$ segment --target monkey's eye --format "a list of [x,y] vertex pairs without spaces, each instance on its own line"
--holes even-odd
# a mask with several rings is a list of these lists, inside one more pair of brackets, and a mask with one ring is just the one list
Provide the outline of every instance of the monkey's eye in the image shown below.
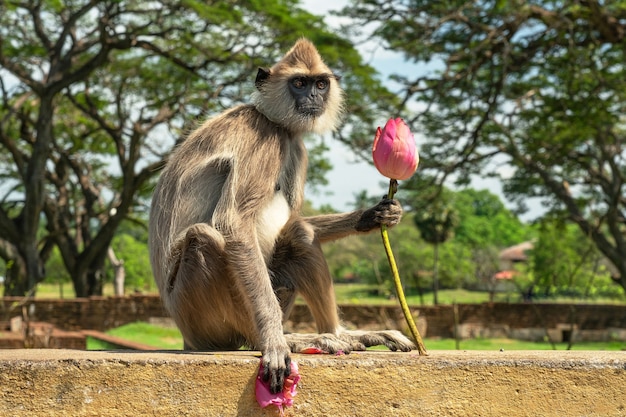
[[323,90],[327,88],[329,84],[329,81],[325,79],[318,79],[316,82],[316,87],[321,90]]
[[301,89],[305,87],[306,85],[306,81],[302,78],[296,78],[292,80],[292,86],[296,88],[297,89]]

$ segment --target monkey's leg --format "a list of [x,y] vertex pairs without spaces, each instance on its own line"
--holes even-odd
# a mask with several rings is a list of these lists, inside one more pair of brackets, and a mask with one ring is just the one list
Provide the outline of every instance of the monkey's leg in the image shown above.
[[314,231],[305,221],[296,220],[286,224],[276,242],[273,257],[269,265],[273,288],[280,301],[286,319],[291,310],[297,291],[304,297],[313,315],[320,333],[337,333],[340,327],[332,281],[328,268],[319,243],[315,238]]
[[[363,350],[367,347],[381,345],[387,346],[391,350],[409,351],[415,347],[413,343],[399,331],[393,330],[371,331],[347,331],[339,323],[332,279],[322,249],[310,225],[303,221],[296,221],[286,226],[278,240],[271,268],[275,270],[274,286],[279,288],[291,285],[306,301],[316,322],[320,335],[286,335],[292,351],[296,352],[306,347],[313,346],[331,352],[341,350],[347,353],[352,350]],[[292,305],[285,301],[281,300],[281,304]],[[288,315],[289,309],[285,313],[285,319]]]
[[253,320],[240,299],[228,266],[228,258],[224,250],[226,244],[221,234],[207,224],[197,224],[190,227],[185,234],[175,245],[172,256],[174,264],[165,290],[162,296],[166,307],[182,333],[185,343],[185,348],[196,350],[235,350],[242,346],[246,340],[254,340],[256,334],[253,328]]
[[298,219],[286,225],[276,243],[273,257],[269,265],[273,288],[283,310],[283,319],[288,317],[297,293],[301,294],[307,303],[316,323],[319,334],[286,334],[285,337],[293,353],[308,347],[316,347],[332,353],[340,350],[347,353],[353,350],[364,350],[365,346],[355,338],[344,337],[342,328],[339,321],[332,280],[322,251],[319,243],[315,238],[313,229],[305,222]]

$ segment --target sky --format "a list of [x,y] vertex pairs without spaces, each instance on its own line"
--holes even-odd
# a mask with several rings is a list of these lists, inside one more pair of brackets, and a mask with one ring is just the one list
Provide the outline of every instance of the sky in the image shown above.
[[[334,168],[326,175],[329,185],[322,187],[318,187],[317,192],[307,189],[306,198],[312,202],[315,208],[327,204],[338,210],[345,211],[352,209],[358,193],[365,190],[369,196],[385,195],[388,187],[388,180],[381,175],[372,164],[358,159],[348,147],[329,137],[326,143],[331,149],[326,155]],[[400,54],[384,50],[382,47],[371,44],[357,46],[366,62],[377,70],[381,74],[382,80],[387,80],[392,73],[413,74],[418,70],[414,64],[406,63]],[[314,14],[322,16],[329,27],[336,28],[340,25],[341,19],[329,13],[333,10],[339,10],[347,4],[348,0],[302,0],[301,4],[303,8]],[[515,208],[513,204],[509,203],[503,195],[501,183],[498,179],[474,177],[470,186],[478,190],[486,189],[499,196],[508,208]],[[527,201],[529,211],[519,217],[525,221],[529,221],[541,215],[544,210],[537,201]],[[414,131],[418,152],[424,139],[419,133]],[[510,171],[510,167],[501,166],[497,169],[503,171]],[[402,201],[401,185],[396,197]],[[377,126],[372,126],[372,143],[374,138],[374,134]],[[379,125],[384,126],[386,120],[379,120]],[[394,91],[393,83],[388,82],[389,88]],[[402,117],[402,115],[390,115],[389,118]],[[419,167],[415,175],[420,172]]]

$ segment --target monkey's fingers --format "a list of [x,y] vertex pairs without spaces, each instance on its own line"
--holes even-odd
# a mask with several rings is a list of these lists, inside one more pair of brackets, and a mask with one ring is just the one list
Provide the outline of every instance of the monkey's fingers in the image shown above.
[[356,230],[362,232],[367,232],[380,227],[382,225],[392,227],[399,223],[402,217],[402,208],[400,204],[397,200],[389,199],[383,199],[375,206],[364,211],[356,225]]
[[389,199],[384,199],[375,207],[376,211],[376,219],[380,224],[384,224],[391,227],[399,223],[402,217],[402,213],[403,211],[401,205],[397,200]]
[[284,386],[285,378],[289,376],[291,372],[291,357],[287,354],[277,352],[279,351],[263,354],[262,371],[262,377],[263,381],[268,382],[269,380],[270,392],[274,394],[281,392]]

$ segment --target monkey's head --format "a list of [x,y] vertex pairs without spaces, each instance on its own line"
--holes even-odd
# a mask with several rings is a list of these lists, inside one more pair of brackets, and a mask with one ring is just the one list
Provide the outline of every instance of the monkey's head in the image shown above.
[[322,133],[335,130],[339,124],[343,101],[343,93],[338,83],[338,77],[325,65],[316,48],[311,42],[305,39],[300,39],[284,57],[270,69],[259,69],[255,83],[257,90],[253,95],[253,102],[258,110],[269,119],[294,133]]

